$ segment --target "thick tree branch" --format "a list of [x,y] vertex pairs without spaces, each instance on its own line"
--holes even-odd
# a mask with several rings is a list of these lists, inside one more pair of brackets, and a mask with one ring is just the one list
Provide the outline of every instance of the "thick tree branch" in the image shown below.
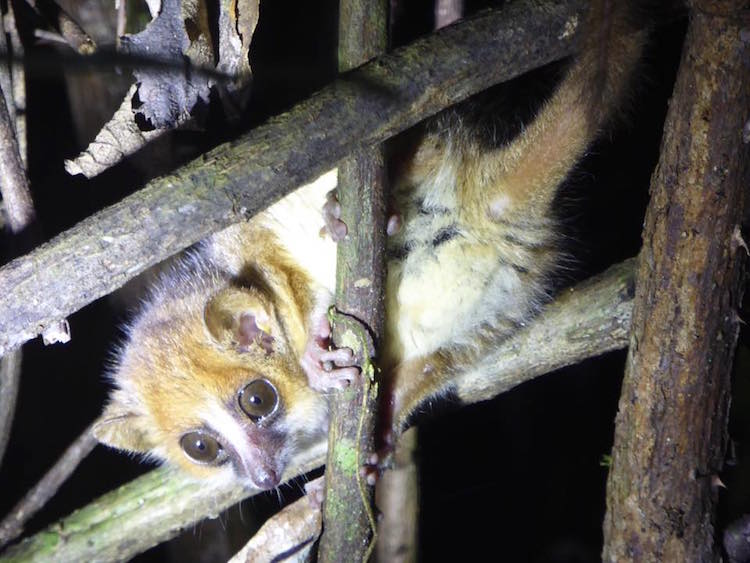
[[512,2],[500,11],[484,13],[481,17],[450,27],[351,72],[285,114],[227,144],[222,145],[170,175],[152,181],[142,190],[85,220],[48,243],[0,269],[0,355],[42,332],[44,328],[113,290],[148,267],[220,229],[264,209],[275,200],[332,167],[354,150],[380,142],[443,108],[489,86],[569,54],[585,8],[583,0],[573,0],[563,5],[530,1]]
[[[110,493],[3,553],[4,561],[71,561],[127,559],[175,535],[182,529],[209,515],[213,516],[254,492],[193,482],[162,467]],[[633,290],[632,259],[611,268],[604,274],[564,292],[559,299],[549,305],[533,324],[507,341],[478,369],[471,372],[457,385],[458,393],[467,403],[485,400],[544,373],[626,345]],[[287,479],[323,464],[325,444],[321,443],[316,448],[303,452],[291,465],[283,478]]]
[[745,253],[740,232],[747,188],[750,183],[750,145],[741,141],[750,106],[750,76],[747,71],[750,45],[741,17],[743,1],[706,1],[694,3],[673,95],[666,120],[660,159],[652,180],[650,202],[643,233],[644,244],[638,260],[638,278],[629,351],[616,425],[612,464],[607,487],[607,512],[604,524],[604,561],[718,561],[721,557],[716,543],[715,512],[718,495],[715,476],[722,469],[727,438],[727,418],[730,388],[729,379],[740,320],[736,312],[743,296]]

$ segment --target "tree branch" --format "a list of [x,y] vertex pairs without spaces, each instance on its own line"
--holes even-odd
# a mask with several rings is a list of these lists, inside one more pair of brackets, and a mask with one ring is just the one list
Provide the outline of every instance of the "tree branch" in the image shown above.
[[[195,482],[161,467],[106,495],[3,553],[4,561],[66,561],[127,559],[175,535],[182,529],[209,515],[214,516],[238,501],[257,492]],[[634,285],[632,259],[611,268],[605,273],[566,291],[545,309],[532,325],[504,343],[495,353],[458,383],[458,393],[466,403],[487,400],[502,392],[542,374],[627,345],[627,337]],[[291,463],[284,480],[323,464],[325,443],[303,452]]]
[[18,393],[19,383],[22,364],[22,352],[19,350],[15,350],[0,358],[0,465],[1,465],[5,454],[10,437]]
[[[373,488],[366,484],[360,474],[366,456],[375,450],[375,433],[377,398],[376,372],[373,365],[383,333],[385,290],[386,205],[385,200],[387,178],[384,147],[379,145],[365,151],[357,151],[339,167],[337,192],[348,234],[337,246],[336,309],[358,325],[351,328],[348,323],[334,322],[332,335],[335,345],[351,347],[362,367],[361,381],[330,397],[331,413],[325,475],[326,491],[323,509],[324,529],[318,554],[321,563],[337,561],[367,561],[376,533],[376,523],[373,506]],[[387,45],[387,2],[383,0],[339,0],[339,70],[345,72],[385,52]]]
[[260,211],[290,191],[331,168],[352,151],[381,142],[435,112],[489,86],[570,54],[586,2],[573,0],[563,5],[529,0],[511,3],[498,12],[485,12],[479,17],[447,28],[351,72],[281,116],[229,143],[224,144],[167,176],[153,180],[145,188],[85,220],[28,255],[15,260],[0,269],[0,355],[42,332],[47,326],[117,288],[143,270],[220,229]]
[[[22,112],[17,111],[16,100],[22,104],[21,109],[25,108],[25,92],[23,82],[23,73],[18,71],[6,60],[0,66],[0,190],[7,223],[12,234],[9,245],[16,253],[29,248],[28,242],[34,236],[35,212],[25,168],[25,150],[26,146],[25,119]],[[14,418],[22,363],[22,350],[17,350],[0,357],[0,466],[4,457],[9,439]],[[0,16],[0,50],[6,53],[22,53],[18,39],[12,5],[8,5],[6,14]]]
[[750,183],[750,145],[741,143],[750,105],[750,76],[746,70],[750,49],[742,19],[743,1],[708,0],[694,3],[674,91],[666,119],[660,159],[651,181],[651,198],[644,225],[644,243],[638,261],[638,279],[628,357],[616,425],[612,467],[608,478],[603,561],[718,561],[721,557],[716,541],[715,514],[718,497],[715,476],[722,469],[727,439],[727,420],[730,392],[729,379],[740,322],[737,312],[745,288],[743,243],[740,232],[747,188]]

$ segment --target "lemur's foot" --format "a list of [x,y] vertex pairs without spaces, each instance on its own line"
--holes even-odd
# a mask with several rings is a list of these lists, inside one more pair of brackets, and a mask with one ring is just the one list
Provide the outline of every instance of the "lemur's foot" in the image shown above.
[[365,478],[366,483],[371,486],[374,486],[386,470],[391,469],[394,463],[395,439],[393,431],[390,431],[381,436],[382,445],[377,451],[370,454],[366,461],[360,469],[360,475]]
[[310,386],[316,391],[327,392],[346,388],[361,375],[351,348],[329,349],[331,328],[327,318],[323,315],[313,327],[313,333],[309,339],[300,364],[307,375]]
[[398,233],[401,230],[403,223],[402,215],[393,213],[389,216],[386,227],[386,233],[388,236],[392,236]]
[[[331,190],[326,197],[326,202],[323,207],[322,213],[325,225],[321,230],[321,236],[329,234],[334,242],[339,242],[345,239],[348,233],[348,227],[341,219],[341,206],[337,198],[335,190]],[[403,222],[401,215],[396,213],[389,215],[386,227],[386,232],[388,236],[392,236],[396,234],[401,230]]]
[[347,225],[340,219],[341,215],[341,206],[337,198],[335,190],[331,190],[326,197],[326,202],[323,207],[322,213],[325,225],[321,230],[321,234],[329,234],[334,242],[339,242],[345,239],[348,232]]

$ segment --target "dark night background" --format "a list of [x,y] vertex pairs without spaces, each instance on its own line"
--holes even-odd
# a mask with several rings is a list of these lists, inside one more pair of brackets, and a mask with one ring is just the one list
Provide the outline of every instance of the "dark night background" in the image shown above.
[[[487,403],[428,416],[420,431],[422,513],[420,524],[422,559],[428,561],[495,554],[507,561],[598,562],[607,468],[600,463],[611,447],[625,352],[621,351],[543,376]],[[662,125],[677,66],[686,21],[677,18],[656,27],[625,121],[594,145],[561,195],[559,205],[569,253],[576,259],[558,282],[562,286],[577,282],[637,253],[650,176],[658,155]],[[38,338],[24,346],[24,366],[11,443],[0,472],[0,514],[5,514],[100,411],[108,388],[102,376],[112,344],[121,336],[117,327],[129,316],[121,298],[103,298],[70,317],[72,342],[44,348]],[[126,162],[92,181],[68,177],[61,161],[74,155],[91,139],[76,135],[62,65],[58,71],[31,73],[27,78],[30,177],[45,240],[138,188],[155,172],[164,171],[230,136],[210,115],[206,132],[179,132],[170,138],[167,157],[155,169]],[[253,99],[246,120],[236,133],[288,107],[335,77],[336,1],[319,1],[264,0],[251,52],[254,75]],[[129,458],[98,447],[28,528],[31,533],[149,468]],[[229,510],[220,523],[203,523],[186,532],[188,545],[204,545],[225,525],[232,535],[239,528],[256,526],[255,510],[262,519],[279,507],[277,493],[268,493]],[[432,2],[425,0],[401,2],[393,32],[395,46],[431,30]],[[740,338],[731,431],[739,446],[747,433],[747,385],[740,366],[747,366],[747,331]],[[730,521],[749,508],[750,486],[739,479],[741,463],[721,476],[730,489],[721,493],[720,521]],[[184,560],[184,545],[160,546],[136,559],[140,561]],[[298,486],[283,486],[279,495],[288,500],[298,495]],[[223,560],[224,554],[207,554],[203,561]],[[40,47],[45,56],[56,57],[54,48]],[[467,2],[468,12],[481,7],[479,2]],[[145,152],[141,158],[148,163],[153,154]],[[102,75],[103,68],[88,71]]]

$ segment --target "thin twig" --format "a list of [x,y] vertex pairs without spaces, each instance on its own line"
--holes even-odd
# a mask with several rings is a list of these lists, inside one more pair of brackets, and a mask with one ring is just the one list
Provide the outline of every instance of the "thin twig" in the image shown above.
[[126,0],[120,0],[116,2],[117,17],[116,30],[116,45],[119,50],[120,44],[120,38],[125,35],[127,24],[127,11]]
[[68,447],[60,458],[33,488],[19,501],[5,518],[0,523],[0,548],[22,534],[26,522],[36,514],[57,491],[73,472],[84,458],[91,452],[98,443],[92,432],[93,424],[84,430],[78,438]]
[[[6,90],[6,83],[2,83],[3,92],[12,93],[12,105],[7,97],[5,102],[12,106],[12,114],[19,154],[24,168],[27,167],[26,103],[25,69],[23,65],[9,63],[10,90]],[[12,54],[15,59],[22,58],[25,54],[17,26],[12,1],[7,4],[7,11],[2,18],[3,27],[10,41],[4,45],[5,52]]]
[[386,561],[390,563],[412,563],[417,561],[418,543],[419,490],[418,477],[418,468],[416,456],[418,429],[414,427],[404,432],[397,442],[393,458],[393,467],[384,472],[377,485],[376,504],[381,513],[379,521],[376,561]]
[[27,178],[19,152],[14,129],[6,100],[6,95],[0,91],[0,187],[10,228],[15,235],[29,227],[35,221],[35,213]]
[[452,24],[459,20],[463,16],[464,0],[437,0],[435,4],[435,14],[434,18],[435,22],[435,30]]

